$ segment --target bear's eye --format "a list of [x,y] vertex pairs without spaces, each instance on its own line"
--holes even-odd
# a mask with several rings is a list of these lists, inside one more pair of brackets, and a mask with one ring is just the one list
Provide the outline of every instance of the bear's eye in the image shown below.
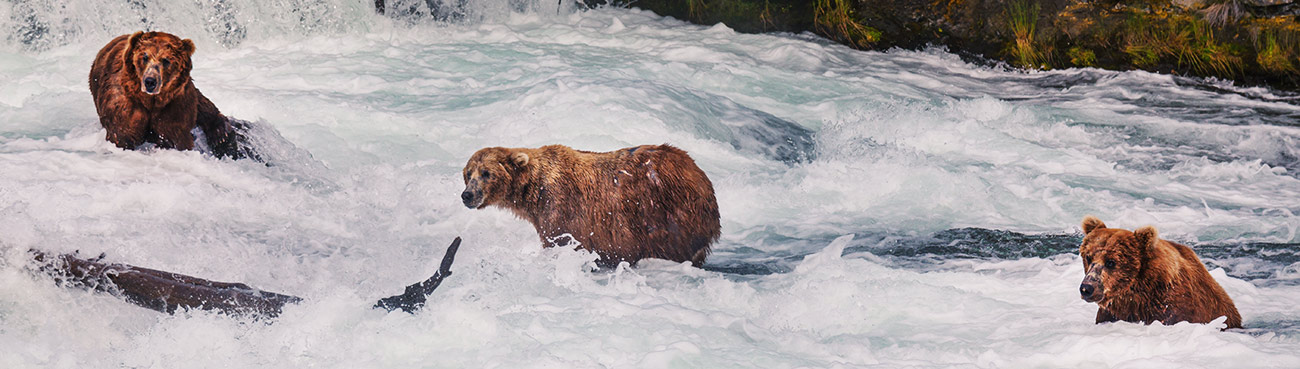
[[481,178],[486,179],[490,177],[490,172],[485,170],[484,170],[480,172]]
[[169,67],[170,66],[170,62],[169,59],[165,58],[160,59],[160,61],[162,64],[164,68]]
[[145,55],[142,55],[140,59],[141,61],[141,63],[147,64],[149,60],[149,57],[146,53]]
[[1116,264],[1117,263],[1113,260],[1107,260],[1105,263],[1105,267],[1108,268],[1115,268]]

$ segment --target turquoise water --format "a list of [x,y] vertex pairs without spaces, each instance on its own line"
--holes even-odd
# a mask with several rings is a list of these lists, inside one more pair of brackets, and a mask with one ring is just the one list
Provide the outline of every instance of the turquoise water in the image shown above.
[[[92,1],[0,4],[0,152],[0,345],[1,367],[777,367],[1300,367],[1300,175],[1300,97],[1284,92],[1139,72],[1078,70],[1026,73],[968,63],[944,50],[860,52],[807,35],[745,35],[720,26],[701,27],[631,9],[581,9],[569,2],[468,1],[451,16],[373,16],[367,2],[211,1],[189,3]],[[597,151],[667,142],[690,152],[716,185],[724,233],[704,269],[659,261],[610,272],[589,272],[594,254],[540,247],[531,226],[500,209],[468,210],[459,203],[460,169],[473,151],[486,146],[531,147],[557,143]],[[85,82],[94,53],[112,36],[148,27],[195,39],[195,84],[228,115],[257,123],[257,142],[273,165],[216,160],[196,152],[119,150],[104,140]],[[1095,306],[1079,299],[1078,221],[1089,213],[1117,228],[1156,225],[1164,238],[1193,245],[1238,306],[1247,329],[1220,333],[1215,325],[1093,325]],[[109,255],[109,259],[307,297],[270,325],[195,312],[167,317],[99,294],[59,288],[24,269],[27,248]],[[433,272],[443,249],[456,235],[465,238],[452,275],[420,314],[384,313],[368,306]]]

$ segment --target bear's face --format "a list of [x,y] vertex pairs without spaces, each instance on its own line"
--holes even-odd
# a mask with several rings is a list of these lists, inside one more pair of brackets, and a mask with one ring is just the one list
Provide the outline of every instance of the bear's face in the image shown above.
[[1082,227],[1085,234],[1080,250],[1085,273],[1085,277],[1080,287],[1081,298],[1088,302],[1094,302],[1104,306],[1108,305],[1114,297],[1125,295],[1132,289],[1144,262],[1158,239],[1155,228],[1148,226],[1139,229],[1135,232],[1119,229],[1109,229],[1097,218],[1089,216],[1083,220]]
[[192,40],[182,39],[170,34],[159,32],[136,32],[129,39],[127,48],[124,53],[126,65],[140,87],[140,91],[149,95],[158,95],[159,93],[179,90],[188,81],[191,68],[191,57],[195,49]]
[[481,209],[489,205],[495,205],[501,202],[506,194],[512,190],[514,178],[522,173],[529,161],[529,156],[525,153],[505,148],[495,147],[482,149],[475,153],[469,160],[463,170],[463,174],[466,187],[461,196],[465,206],[472,209]]

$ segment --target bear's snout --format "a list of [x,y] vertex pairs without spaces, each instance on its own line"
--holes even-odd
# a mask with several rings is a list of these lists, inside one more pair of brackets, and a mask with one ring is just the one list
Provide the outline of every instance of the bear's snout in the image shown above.
[[157,78],[151,76],[144,78],[143,83],[143,89],[145,93],[152,95],[158,93],[158,89],[159,85]]
[[1104,297],[1104,290],[1100,285],[1099,281],[1092,277],[1087,277],[1081,284],[1079,290],[1082,299],[1088,302],[1096,302],[1100,300]]
[[481,196],[477,193],[473,191],[469,190],[465,190],[461,195],[462,200],[464,204],[467,208],[473,209],[477,208],[480,204],[482,200]]

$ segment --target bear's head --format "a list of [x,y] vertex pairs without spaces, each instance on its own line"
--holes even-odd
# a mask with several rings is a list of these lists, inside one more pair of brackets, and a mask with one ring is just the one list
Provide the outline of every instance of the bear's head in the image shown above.
[[463,170],[463,174],[466,187],[461,196],[463,202],[466,207],[473,209],[481,209],[489,205],[496,205],[501,203],[507,194],[513,190],[515,178],[523,173],[530,160],[528,154],[514,149],[494,147],[479,150],[470,158]]
[[174,35],[162,32],[136,32],[130,36],[123,54],[126,71],[133,85],[139,83],[139,91],[149,95],[164,93],[164,97],[170,97],[174,91],[178,91],[189,82],[191,67],[191,57],[195,50],[193,42],[188,39],[181,39]]
[[1111,298],[1118,296],[1126,296],[1134,286],[1143,267],[1149,256],[1155,254],[1158,240],[1157,230],[1151,226],[1140,228],[1133,232],[1120,229],[1109,229],[1100,219],[1087,215],[1082,222],[1082,228],[1085,235],[1080,248],[1080,254],[1086,274],[1079,289],[1082,299],[1105,306],[1109,304]]

